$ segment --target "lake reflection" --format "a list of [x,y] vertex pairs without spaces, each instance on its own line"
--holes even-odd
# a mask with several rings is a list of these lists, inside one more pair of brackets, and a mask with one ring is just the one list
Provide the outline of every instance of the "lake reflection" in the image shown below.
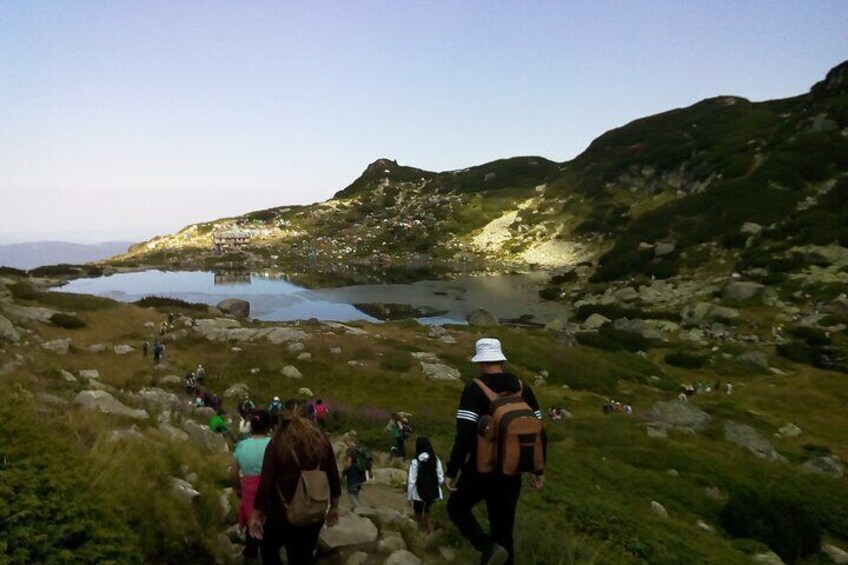
[[292,284],[279,276],[241,273],[177,272],[152,270],[88,279],[77,279],[56,290],[104,296],[129,303],[153,295],[213,305],[227,298],[239,298],[251,302],[251,316],[260,320],[281,321],[315,318],[334,321],[377,320],[354,307],[353,304],[380,303],[402,304],[448,312],[433,319],[429,323],[464,323],[468,314],[478,307],[485,308],[500,318],[517,318],[523,315],[533,315],[536,322],[544,323],[568,313],[563,305],[539,300],[538,289],[548,278],[544,273],[465,278],[446,281],[421,281],[411,284],[361,285],[327,289],[311,290]]

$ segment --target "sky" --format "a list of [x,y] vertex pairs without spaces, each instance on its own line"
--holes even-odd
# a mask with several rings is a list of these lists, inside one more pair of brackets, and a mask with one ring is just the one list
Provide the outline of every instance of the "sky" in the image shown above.
[[198,222],[276,206],[324,201],[349,184],[373,161],[383,157],[430,171],[452,170],[516,155],[538,155],[560,162],[576,157],[598,135],[635,119],[719,95],[739,95],[755,101],[800,95],[848,56],[848,1],[718,1],[441,1],[437,0],[249,1],[10,0],[0,3],[0,243],[56,239],[70,241],[142,240]]

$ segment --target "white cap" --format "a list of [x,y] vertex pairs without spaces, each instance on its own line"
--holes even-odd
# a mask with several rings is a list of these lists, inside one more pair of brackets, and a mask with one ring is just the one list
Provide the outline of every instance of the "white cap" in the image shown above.
[[476,363],[491,362],[502,362],[507,360],[502,352],[500,340],[493,338],[481,338],[476,342],[475,351],[475,355],[471,359],[471,361]]

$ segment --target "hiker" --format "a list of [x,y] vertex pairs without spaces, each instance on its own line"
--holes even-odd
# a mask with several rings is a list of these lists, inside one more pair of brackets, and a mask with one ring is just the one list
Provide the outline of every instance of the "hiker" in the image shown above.
[[205,382],[206,372],[202,364],[199,364],[195,372],[195,377],[197,381],[200,385],[204,385]]
[[362,505],[359,497],[362,487],[371,477],[371,473],[373,462],[373,458],[370,451],[366,447],[358,445],[356,431],[354,430],[344,435],[343,441],[346,447],[346,452],[343,467],[343,474],[345,478],[351,510],[354,510]]
[[[281,546],[285,546],[288,564],[311,565],[314,561],[314,552],[320,531],[326,521],[328,527],[336,526],[339,519],[338,507],[341,491],[338,469],[332,447],[327,437],[304,417],[303,408],[293,401],[288,401],[280,412],[278,428],[266,449],[250,527],[251,536],[261,540],[260,548],[263,565],[276,565],[281,563],[279,555]],[[309,484],[309,498],[304,495],[304,484]]]
[[212,432],[218,433],[230,440],[235,441],[232,431],[230,430],[226,420],[224,417],[224,410],[216,411],[210,419],[209,423],[209,427]]
[[323,402],[320,398],[316,400],[314,407],[314,418],[320,429],[325,430],[329,413],[329,408]]
[[[499,339],[483,338],[476,341],[475,354],[471,361],[477,364],[480,377],[467,384],[463,390],[457,411],[456,435],[446,473],[446,486],[452,492],[447,505],[448,514],[463,536],[482,554],[481,563],[489,565],[513,564],[513,528],[522,479],[520,472],[531,471],[529,482],[532,488],[541,488],[544,483],[543,467],[545,458],[546,440],[541,422],[542,414],[532,389],[504,369],[505,358]],[[491,532],[485,533],[473,513],[473,507],[485,500]],[[501,408],[490,414],[492,400],[497,400]],[[525,434],[518,434],[518,424],[524,428]],[[524,457],[522,451],[529,453],[531,457]],[[500,419],[505,411],[508,418]],[[525,462],[531,465],[512,465]],[[501,435],[496,442],[494,434]],[[478,427],[482,436],[478,439]]]
[[263,409],[252,413],[249,422],[249,436],[238,443],[233,453],[234,460],[233,473],[236,493],[240,501],[238,517],[238,523],[239,531],[245,533],[245,545],[242,555],[247,559],[254,559],[258,556],[259,542],[250,535],[249,529],[256,493],[259,483],[265,450],[270,440],[269,433],[271,426],[270,414]]
[[157,340],[154,346],[153,355],[154,365],[159,365],[160,361],[164,355],[164,346],[161,342]]
[[245,395],[242,401],[239,405],[238,410],[240,415],[245,419],[249,419],[251,414],[255,409],[255,404],[249,397]]
[[197,387],[194,374],[190,372],[185,375],[184,381],[184,386],[186,394],[190,396],[196,389]]
[[166,321],[162,321],[159,328],[159,332],[160,336],[164,336],[167,330],[167,323]]
[[733,390],[733,386],[729,381],[726,385],[726,393],[727,395],[731,395]]
[[552,421],[561,421],[563,418],[563,412],[561,408],[557,407],[552,407],[549,412],[549,416]]
[[390,421],[386,428],[392,435],[393,444],[390,448],[390,455],[392,459],[399,456],[401,460],[405,459],[405,440],[403,428],[404,428],[403,419],[399,413],[392,413]]
[[431,443],[427,437],[419,436],[416,440],[416,455],[410,462],[408,470],[407,497],[412,506],[417,521],[428,534],[433,530],[429,512],[433,502],[443,498],[440,486],[444,481],[444,472],[442,463],[435,454]]
[[147,339],[143,340],[141,350],[142,348],[142,355],[145,359],[148,353],[149,343]]
[[278,421],[280,411],[282,410],[282,404],[278,396],[274,396],[272,401],[269,405],[268,409],[271,415],[272,419],[272,425],[276,425]]

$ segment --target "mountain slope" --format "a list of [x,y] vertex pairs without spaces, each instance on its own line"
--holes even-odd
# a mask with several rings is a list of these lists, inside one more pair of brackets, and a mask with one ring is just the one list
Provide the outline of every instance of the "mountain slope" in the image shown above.
[[[276,208],[193,226],[132,248],[123,261],[209,267],[219,265],[333,271],[416,264],[439,265],[446,269],[488,267],[507,269],[517,265],[563,268],[584,260],[598,260],[593,281],[625,280],[634,276],[664,278],[704,268],[713,269],[717,259],[732,265],[774,245],[785,246],[790,231],[795,241],[779,253],[798,245],[846,243],[845,176],[848,171],[848,61],[835,68],[806,94],[787,99],[754,103],[731,95],[711,98],[690,106],[637,120],[603,134],[572,162],[557,163],[538,157],[514,157],[456,171],[430,172],[381,158],[368,166],[361,176],[326,202],[309,206]],[[238,253],[219,255],[210,251],[214,231],[251,229],[251,244]],[[742,232],[747,224],[757,237]]]

